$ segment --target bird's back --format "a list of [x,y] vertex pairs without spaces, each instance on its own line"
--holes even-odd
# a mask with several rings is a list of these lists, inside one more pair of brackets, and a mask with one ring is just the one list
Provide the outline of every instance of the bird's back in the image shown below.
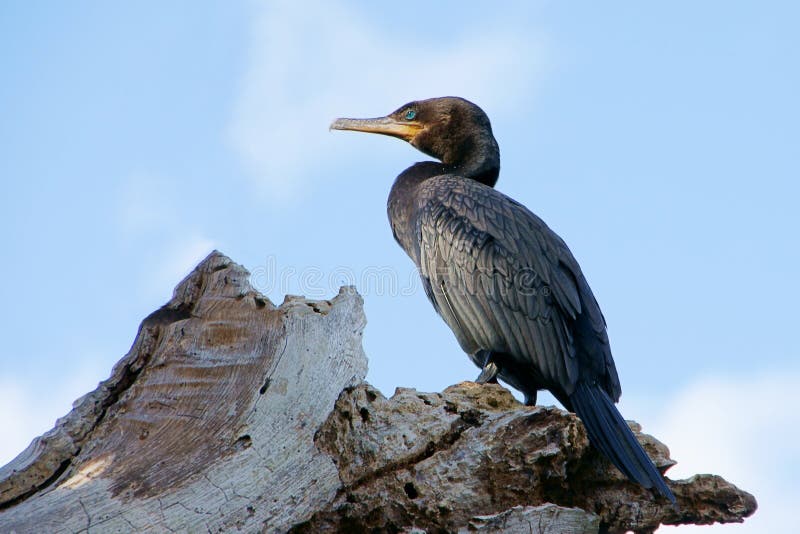
[[391,195],[389,211],[398,241],[418,266],[429,298],[455,334],[463,349],[481,366],[477,354],[482,350],[491,351],[506,359],[500,367],[500,378],[534,398],[537,389],[549,389],[570,408],[568,398],[579,379],[597,381],[615,401],[620,395],[619,382],[609,347],[604,319],[579,266],[564,242],[539,218],[519,203],[488,186],[453,174],[440,174],[423,179],[417,176],[402,184],[402,174],[392,191],[405,188],[405,209],[393,212]]

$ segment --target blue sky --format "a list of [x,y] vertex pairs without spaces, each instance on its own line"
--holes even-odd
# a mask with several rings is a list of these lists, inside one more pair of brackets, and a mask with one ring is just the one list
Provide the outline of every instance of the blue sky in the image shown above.
[[800,12],[795,2],[681,1],[667,3],[511,2],[489,8],[476,3],[407,1],[397,7],[355,2],[111,2],[0,3],[0,178],[0,242],[3,246],[0,375],[0,463],[9,460],[69,409],[73,399],[94,388],[129,347],[141,319],[168,299],[173,286],[214,247],[251,269],[254,284],[279,303],[286,292],[327,298],[343,283],[355,283],[364,296],[368,322],[364,344],[371,363],[368,379],[389,396],[397,385],[433,391],[478,374],[417,286],[412,264],[391,238],[384,203],[395,175],[423,155],[394,138],[327,131],[335,116],[381,116],[409,100],[453,94],[473,100],[488,112],[501,148],[502,166],[499,189],[526,204],[564,238],[580,262],[604,312],[623,386],[622,412],[671,446],[676,465],[672,477],[715,471],[756,494],[762,508],[748,525],[725,527],[725,532],[779,532],[799,497],[793,445],[800,436],[797,330],[800,147],[800,39],[795,28]]

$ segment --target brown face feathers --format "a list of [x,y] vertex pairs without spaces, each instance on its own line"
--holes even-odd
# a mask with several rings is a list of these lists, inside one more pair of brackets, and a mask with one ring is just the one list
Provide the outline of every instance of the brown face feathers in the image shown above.
[[493,136],[489,119],[479,107],[463,98],[455,97],[443,97],[407,103],[385,117],[369,119],[355,119],[343,118],[335,120],[331,125],[331,129],[350,130],[387,135],[403,139],[419,150],[439,160],[454,172],[466,178],[472,178],[492,187],[496,183],[499,170],[499,148]]
[[482,110],[470,102],[459,97],[445,97],[412,102],[403,106],[388,116],[398,120],[408,120],[408,116],[413,116],[412,121],[422,126],[415,136],[409,140],[410,144],[421,151],[449,165],[457,165],[462,161],[470,157],[477,147],[479,138],[486,135],[491,136],[491,126],[488,118]]

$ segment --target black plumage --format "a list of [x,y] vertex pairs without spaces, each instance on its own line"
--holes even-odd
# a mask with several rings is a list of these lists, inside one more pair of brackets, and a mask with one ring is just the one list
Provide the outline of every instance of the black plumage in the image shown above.
[[494,189],[499,173],[499,150],[488,118],[479,107],[461,98],[445,97],[408,103],[386,117],[375,119],[337,119],[331,128],[386,134],[404,139],[423,152],[440,160],[416,163],[397,176],[389,197],[388,213],[395,238],[419,269],[427,296],[454,333],[462,348],[482,371],[478,382],[500,379],[523,393],[529,405],[535,404],[537,391],[545,388],[582,419],[592,444],[605,454],[626,476],[647,488],[654,488],[674,503],[675,498],[615,407],[622,391],[610,349],[605,320],[580,267],[563,240],[526,207]]

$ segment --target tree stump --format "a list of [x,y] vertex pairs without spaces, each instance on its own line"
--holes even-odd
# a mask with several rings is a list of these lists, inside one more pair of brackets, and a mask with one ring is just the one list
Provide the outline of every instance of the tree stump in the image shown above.
[[[650,532],[662,524],[739,522],[756,510],[755,498],[718,477],[706,474],[668,483],[679,500],[679,511],[628,481],[590,446],[581,422],[573,415],[555,408],[521,406],[502,386],[462,383],[435,394],[400,388],[389,400],[364,381],[368,365],[360,342],[365,323],[361,297],[349,287],[327,302],[288,296],[278,308],[251,287],[247,270],[215,251],[175,288],[173,299],[142,322],[132,347],[98,388],[75,402],[73,410],[0,471],[0,532],[441,532],[619,532]],[[673,465],[666,447],[632,426],[660,469]]]

